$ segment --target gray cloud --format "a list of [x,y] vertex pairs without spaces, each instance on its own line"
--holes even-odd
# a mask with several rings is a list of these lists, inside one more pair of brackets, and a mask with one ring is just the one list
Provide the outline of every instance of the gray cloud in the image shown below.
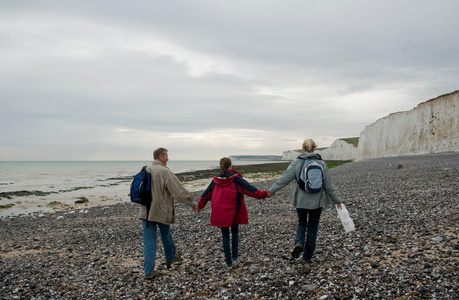
[[232,154],[278,154],[287,149],[298,148],[304,138],[312,137],[325,147],[336,138],[358,136],[365,126],[392,112],[411,109],[419,103],[457,89],[459,66],[457,31],[459,21],[455,15],[459,7],[457,1],[354,1],[341,2],[252,1],[245,3],[186,1],[138,1],[135,6],[126,1],[52,1],[4,2],[0,3],[0,123],[1,127],[0,160],[99,159],[143,159],[150,156],[152,147],[167,146],[177,159],[213,159]]

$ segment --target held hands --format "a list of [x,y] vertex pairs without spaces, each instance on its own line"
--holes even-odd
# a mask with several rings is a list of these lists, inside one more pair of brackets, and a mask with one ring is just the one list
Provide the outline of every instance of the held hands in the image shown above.
[[336,206],[338,207],[336,208],[342,209],[341,204],[342,203],[338,203]]
[[195,205],[193,209],[193,211],[196,213],[194,214],[198,214],[201,210],[198,206],[199,205]]
[[268,193],[267,199],[268,198],[272,198],[273,196],[273,194],[269,192]]

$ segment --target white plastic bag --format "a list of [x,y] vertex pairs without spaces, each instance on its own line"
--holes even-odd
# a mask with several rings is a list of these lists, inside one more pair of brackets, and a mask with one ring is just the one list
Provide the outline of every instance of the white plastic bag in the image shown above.
[[355,226],[353,220],[350,218],[349,213],[344,204],[342,202],[341,204],[341,209],[338,208],[337,205],[335,205],[338,215],[343,226],[345,232],[350,232],[355,230]]

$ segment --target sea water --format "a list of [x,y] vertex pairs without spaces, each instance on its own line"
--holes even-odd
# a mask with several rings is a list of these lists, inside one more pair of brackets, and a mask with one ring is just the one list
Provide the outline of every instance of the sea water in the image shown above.
[[[8,162],[2,161],[0,165],[0,193],[29,191],[32,195],[17,195],[0,197],[0,217],[10,216],[38,212],[45,212],[53,209],[50,203],[57,202],[67,205],[73,205],[76,200],[83,197],[89,199],[91,203],[97,205],[106,203],[129,202],[129,195],[130,183],[133,176],[140,171],[142,167],[151,163],[151,161],[34,161]],[[174,174],[190,171],[217,169],[219,161],[168,161],[167,165]],[[234,160],[234,166],[265,163],[272,163],[277,161],[256,161]],[[48,193],[39,197],[36,191]]]
[[[133,176],[141,170],[142,166],[151,164],[151,161],[14,161],[10,162],[4,161],[0,161],[0,192],[29,191],[58,192],[64,190],[68,190],[83,187],[91,187],[99,185],[103,182],[110,180],[114,181]],[[219,161],[205,160],[207,161],[168,161],[167,166],[172,172],[177,173],[218,168]],[[233,161],[234,166],[265,163],[269,163],[274,161]]]
[[[57,192],[61,190],[67,190],[82,187],[92,187],[110,179],[115,180],[119,178],[132,176],[141,170],[142,166],[152,163],[147,161],[33,161],[23,162],[0,162],[0,192],[23,191],[21,190],[32,191]],[[167,165],[174,173],[196,170],[200,170],[214,168],[218,165],[218,161],[169,161]]]

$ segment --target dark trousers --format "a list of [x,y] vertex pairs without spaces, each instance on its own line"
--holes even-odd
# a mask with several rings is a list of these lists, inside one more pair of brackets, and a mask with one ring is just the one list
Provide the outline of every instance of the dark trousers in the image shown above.
[[237,261],[238,257],[238,225],[232,225],[231,228],[232,241],[231,242],[231,248],[230,245],[230,236],[229,231],[230,227],[221,227],[222,235],[222,242],[225,256],[225,260],[228,267],[232,266],[232,261]]
[[[305,261],[310,261],[314,253],[316,247],[316,243],[318,231],[318,227],[322,210],[322,208],[312,209],[314,210],[297,208],[298,221],[297,232],[295,239],[295,245],[300,244],[303,246],[303,256],[302,256]],[[306,232],[307,230],[307,236],[305,239]]]

